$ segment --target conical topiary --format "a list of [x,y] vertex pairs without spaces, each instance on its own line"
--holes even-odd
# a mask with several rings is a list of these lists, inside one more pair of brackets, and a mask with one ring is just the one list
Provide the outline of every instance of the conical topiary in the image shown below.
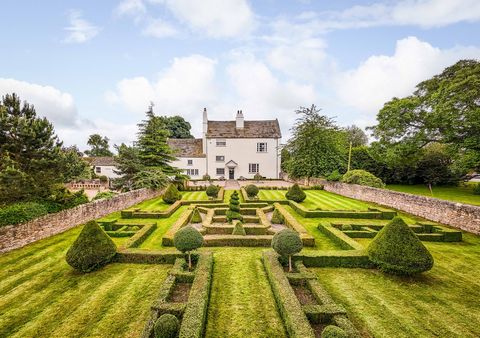
[[181,199],[181,194],[178,190],[175,184],[169,184],[165,191],[165,192],[162,198],[163,198],[163,201],[168,204],[172,204],[177,201]]
[[278,209],[275,209],[272,216],[271,223],[274,224],[284,224],[285,220],[283,216]]
[[298,184],[294,184],[294,185],[290,187],[285,195],[288,200],[292,200],[298,203],[299,203],[305,200],[306,196],[305,192],[302,190]]
[[116,254],[116,245],[112,240],[100,227],[95,221],[89,221],[84,227],[79,235],[66,254],[66,262],[75,269],[82,272],[90,272],[98,269],[109,263]]
[[370,260],[378,266],[382,270],[389,273],[404,275],[409,275],[430,270],[433,266],[434,262],[433,257],[417,236],[400,217],[396,217],[383,228],[380,230],[367,249]]
[[232,222],[232,220],[238,220],[242,221],[244,219],[243,218],[240,213],[240,209],[239,204],[240,204],[239,200],[239,196],[237,191],[234,191],[231,196],[229,205],[229,209],[226,214],[227,220],[228,222]]
[[245,236],[246,234],[245,227],[244,229],[243,224],[241,221],[237,221],[235,225],[233,230],[232,235],[240,235]]
[[190,219],[190,223],[194,224],[195,223],[202,223],[202,218],[199,212],[198,208],[194,208]]

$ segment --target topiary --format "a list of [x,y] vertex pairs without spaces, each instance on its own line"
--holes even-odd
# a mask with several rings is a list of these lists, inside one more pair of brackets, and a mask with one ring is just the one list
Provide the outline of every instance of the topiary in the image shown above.
[[291,229],[283,229],[275,234],[272,240],[272,247],[277,253],[283,257],[288,256],[289,266],[289,272],[292,272],[292,267],[291,256],[301,251],[303,247],[303,243],[298,233]]
[[254,180],[259,181],[263,179],[263,176],[261,174],[257,173],[254,175]]
[[233,230],[232,235],[240,235],[245,236],[246,234],[246,232],[241,221],[237,221]]
[[202,218],[199,212],[198,208],[194,208],[190,219],[190,223],[202,223]]
[[128,231],[138,231],[141,229],[137,226],[132,226],[128,228]]
[[333,171],[326,177],[327,181],[340,181],[342,178],[343,176],[337,169]]
[[254,198],[258,195],[259,191],[259,189],[256,185],[250,184],[245,187],[245,190],[249,198]]
[[342,231],[349,231],[353,230],[353,228],[351,224],[343,224],[341,228]]
[[181,199],[181,195],[176,186],[177,185],[170,183],[172,184],[169,184],[163,196],[163,201],[168,204],[172,204],[177,201]]
[[155,338],[175,338],[179,330],[180,323],[177,317],[171,314],[166,313],[160,316],[156,321],[154,327],[154,334]]
[[98,269],[109,263],[116,254],[116,245],[112,240],[100,227],[95,221],[89,221],[84,227],[79,235],[66,254],[66,262],[75,269],[82,272],[90,272]]
[[415,234],[400,217],[396,217],[380,230],[367,248],[369,258],[374,263],[383,271],[390,273],[402,275],[409,275],[430,270],[433,266],[434,262],[432,255]]
[[276,224],[284,224],[285,220],[284,216],[282,215],[278,209],[275,209],[272,216],[271,223]]
[[305,192],[302,190],[298,184],[294,184],[294,185],[290,187],[285,195],[288,200],[292,200],[298,203],[299,203],[305,200],[306,196]]
[[219,194],[220,187],[216,185],[209,185],[206,189],[206,194],[212,199],[214,199],[218,197],[218,192]]
[[342,178],[342,182],[351,184],[355,184],[373,187],[380,188],[384,188],[385,186],[381,179],[377,177],[369,172],[364,170],[351,170],[344,174]]
[[227,221],[230,223],[235,219],[242,221],[243,219],[242,215],[240,213],[240,209],[239,204],[240,204],[239,200],[239,196],[237,191],[234,191],[231,196],[230,198],[229,209],[226,214]]
[[177,249],[183,253],[188,253],[188,261],[189,271],[192,267],[191,258],[191,251],[197,249],[203,245],[203,237],[198,230],[191,226],[187,225],[176,232],[173,239],[174,245]]
[[321,334],[321,338],[347,338],[348,336],[344,330],[337,326],[333,325],[328,325],[322,330]]

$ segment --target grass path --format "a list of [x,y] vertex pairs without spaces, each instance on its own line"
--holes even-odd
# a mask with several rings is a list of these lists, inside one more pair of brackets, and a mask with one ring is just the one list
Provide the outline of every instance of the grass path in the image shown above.
[[273,296],[261,260],[262,249],[242,248],[224,248],[214,249],[208,248],[214,252],[214,274],[212,290],[209,306],[206,338],[221,337],[273,337],[280,338],[287,336],[277,310]]
[[[419,277],[407,278],[386,275],[376,270],[327,268],[323,269],[313,269],[318,275],[321,282],[335,298],[345,306],[358,325],[371,332],[375,337],[480,337],[480,300],[478,291],[480,287],[480,265],[475,263],[480,260],[480,237],[464,233],[464,243],[425,243],[434,256],[435,264],[433,269]],[[361,240],[361,244],[368,245],[369,240]]]
[[457,202],[470,204],[475,205],[480,205],[480,195],[474,195],[472,189],[472,184],[465,186],[437,186],[433,187],[433,196],[432,195],[428,187],[424,185],[388,185],[386,189],[430,197]]

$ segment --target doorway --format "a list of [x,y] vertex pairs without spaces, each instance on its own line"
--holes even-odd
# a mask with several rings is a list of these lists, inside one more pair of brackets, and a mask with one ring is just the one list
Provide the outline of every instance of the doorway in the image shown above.
[[233,181],[234,177],[234,172],[235,172],[234,168],[229,168],[229,179],[232,179]]

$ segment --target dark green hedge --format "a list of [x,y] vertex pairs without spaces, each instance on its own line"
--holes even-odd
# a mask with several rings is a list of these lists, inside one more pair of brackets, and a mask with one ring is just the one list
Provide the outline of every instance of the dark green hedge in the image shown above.
[[35,202],[20,202],[1,208],[0,209],[0,226],[13,225],[27,222],[31,220],[47,214],[49,209],[43,204]]

